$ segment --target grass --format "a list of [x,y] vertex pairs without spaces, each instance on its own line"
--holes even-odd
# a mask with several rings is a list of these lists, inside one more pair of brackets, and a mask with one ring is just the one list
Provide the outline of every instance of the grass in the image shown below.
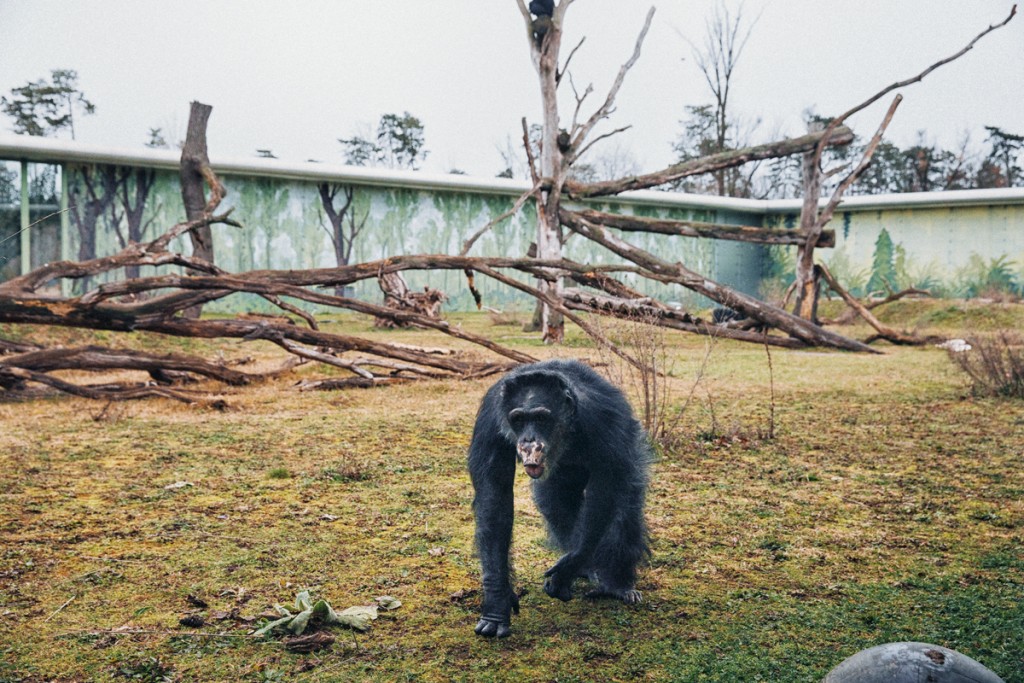
[[[224,394],[231,408],[221,413],[157,400],[109,406],[59,395],[0,402],[0,681],[136,681],[541,680],[816,681],[853,652],[887,641],[920,640],[951,647],[978,660],[1012,683],[1024,683],[1024,402],[973,397],[958,371],[939,348],[886,348],[883,356],[773,350],[776,438],[765,440],[770,382],[763,348],[720,341],[679,429],[681,446],[659,454],[646,510],[654,539],[654,559],[641,575],[644,604],[549,600],[540,588],[543,573],[557,558],[544,544],[543,522],[531,503],[525,477],[517,478],[514,558],[524,595],[512,638],[496,642],[474,637],[479,573],[472,546],[471,490],[463,464],[477,402],[493,379],[326,393],[295,391],[294,376],[239,390],[209,385]],[[380,616],[367,634],[341,631],[332,649],[311,655],[288,653],[279,642],[247,639],[248,619],[308,588],[339,610],[391,594],[404,604]],[[205,343],[125,334],[108,343],[234,357],[249,355],[270,366],[277,352],[261,343]],[[544,348],[513,326],[491,326],[485,316],[466,315],[461,324],[537,355],[599,357],[575,332],[566,348]],[[701,338],[670,336],[675,404],[688,396],[705,350]],[[344,317],[329,326],[389,340],[437,345],[448,340],[428,332],[375,332],[365,318]],[[928,310],[916,302],[906,324],[955,331],[963,321],[946,301]],[[0,326],[0,336],[82,342],[89,333]],[[966,314],[973,330],[985,319],[1024,321],[1018,307]],[[179,618],[197,612],[207,619],[203,628],[182,628]],[[209,603],[199,610],[189,595]],[[324,374],[306,366],[300,375]]]

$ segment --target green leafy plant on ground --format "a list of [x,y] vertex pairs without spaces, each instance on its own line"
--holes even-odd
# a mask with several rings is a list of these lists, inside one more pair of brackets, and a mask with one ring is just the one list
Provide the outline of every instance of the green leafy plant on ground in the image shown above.
[[[255,631],[254,635],[259,636],[269,635],[277,631],[287,631],[294,635],[302,635],[308,628],[314,630],[323,626],[340,625],[364,632],[369,630],[372,621],[378,618],[378,605],[358,606],[348,608],[339,613],[335,611],[325,599],[313,601],[308,591],[301,591],[296,598],[293,612],[280,605],[273,606],[281,618],[272,621],[265,626]],[[376,598],[380,606],[386,609],[396,609],[402,603],[389,596]]]

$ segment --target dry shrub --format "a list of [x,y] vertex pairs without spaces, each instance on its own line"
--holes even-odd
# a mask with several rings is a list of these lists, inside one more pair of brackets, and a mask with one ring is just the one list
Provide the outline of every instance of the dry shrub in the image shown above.
[[636,362],[630,363],[603,346],[599,346],[606,377],[625,392],[633,403],[639,419],[653,443],[664,446],[671,428],[668,417],[668,405],[670,393],[667,377],[671,369],[664,328],[653,325],[643,314],[624,319],[599,319],[595,321],[602,334]]
[[992,334],[973,337],[969,341],[971,348],[965,351],[948,350],[949,356],[970,378],[974,395],[1008,397],[1024,399],[1024,336],[1013,330],[1001,330]]
[[681,406],[672,406],[673,388],[670,379],[674,369],[674,357],[670,353],[667,338],[668,330],[658,325],[653,314],[639,314],[627,318],[599,319],[595,321],[602,334],[636,362],[631,364],[605,347],[598,346],[606,377],[625,392],[633,404],[639,419],[653,443],[663,449],[670,450],[681,442],[680,422],[693,399],[707,367],[715,339],[709,336],[706,352],[693,384]]

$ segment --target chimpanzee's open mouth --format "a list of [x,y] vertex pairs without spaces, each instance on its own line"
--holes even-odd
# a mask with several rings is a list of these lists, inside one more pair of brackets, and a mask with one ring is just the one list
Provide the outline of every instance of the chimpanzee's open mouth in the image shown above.
[[526,472],[531,478],[536,479],[542,476],[544,470],[544,466],[540,464],[524,464],[524,468]]

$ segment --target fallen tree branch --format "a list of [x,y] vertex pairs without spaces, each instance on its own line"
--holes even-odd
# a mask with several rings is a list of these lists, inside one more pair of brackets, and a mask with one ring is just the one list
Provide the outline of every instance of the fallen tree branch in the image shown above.
[[353,388],[373,388],[387,385],[405,383],[410,381],[410,377],[380,377],[366,378],[356,377],[309,380],[303,380],[296,384],[295,388],[301,391],[317,390],[322,391],[332,391]]
[[112,297],[172,287],[204,291],[241,292],[287,296],[320,305],[347,309],[381,318],[389,318],[402,323],[440,331],[451,336],[471,342],[517,362],[527,363],[536,361],[533,357],[497,344],[483,337],[461,330],[442,319],[430,317],[408,310],[393,309],[355,299],[314,292],[299,286],[263,281],[250,274],[239,274],[232,276],[217,276],[193,277],[178,275],[158,276],[102,285],[84,298],[83,302],[91,305]]
[[[675,220],[607,213],[593,210],[575,212],[581,218],[592,223],[625,231],[717,239],[765,244],[784,245],[796,245],[803,244],[806,238],[798,230],[785,230],[743,225],[734,225],[684,220]],[[835,231],[821,231],[817,237],[817,247],[835,247]]]
[[[864,308],[870,311],[882,306],[902,299],[908,297],[916,296],[925,297],[932,297],[932,293],[928,290],[921,289],[913,287],[910,287],[896,292],[892,292],[882,299],[870,300],[860,302]],[[858,311],[854,308],[848,306],[843,313],[833,319],[823,320],[822,323],[828,325],[848,325],[855,321],[859,316]]]
[[[823,137],[823,133],[817,132],[799,137],[711,155],[678,163],[659,171],[615,180],[592,183],[582,183],[570,180],[565,183],[565,190],[568,196],[573,199],[613,195],[628,191],[650,188],[676,181],[689,176],[705,174],[742,165],[749,162],[789,156],[814,150]],[[849,128],[839,127],[828,141],[827,145],[843,145],[851,143],[855,137]]]
[[42,372],[35,372],[15,367],[0,367],[0,386],[4,386],[32,382],[46,385],[65,393],[81,397],[98,400],[118,401],[157,397],[170,399],[189,404],[202,404],[221,409],[226,408],[226,403],[221,399],[211,399],[204,394],[169,389],[165,387],[148,385],[134,386],[118,385],[114,386],[90,387],[78,385],[64,381]]
[[259,377],[231,369],[222,364],[210,363],[199,358],[174,354],[153,355],[138,351],[123,349],[119,350],[107,349],[97,346],[47,349],[28,352],[0,360],[0,368],[14,368],[47,373],[59,370],[85,370],[92,371],[115,370],[138,370],[151,373],[170,372],[190,373],[207,377],[234,386],[245,386]]
[[915,335],[900,332],[883,324],[860,302],[841,286],[826,266],[819,264],[822,276],[832,290],[839,294],[851,309],[855,310],[868,324],[876,330],[877,334],[876,338],[882,338],[895,344],[902,345],[923,345],[934,342],[934,338],[922,338]]
[[564,225],[575,232],[603,246],[622,257],[640,266],[649,277],[662,282],[679,284],[725,306],[733,309],[768,326],[779,329],[809,345],[831,347],[845,350],[874,353],[879,352],[860,342],[838,335],[771,305],[706,278],[688,269],[680,263],[673,264],[663,260],[611,234],[603,227],[589,222],[570,212],[564,211],[560,214]]
[[165,251],[170,241],[195,228],[220,223],[240,227],[239,223],[229,219],[230,211],[223,214],[207,216],[196,220],[178,223],[161,236],[146,244],[131,244],[115,255],[82,261],[59,261],[46,264],[24,275],[0,283],[0,295],[14,296],[18,294],[35,292],[39,287],[55,279],[77,279],[105,273],[115,269],[134,265],[159,266],[176,265],[207,272],[217,269],[212,265],[177,253]]
[[20,342],[16,342],[0,338],[0,355],[19,353],[17,354],[41,350],[42,346],[35,344]]
[[601,295],[576,289],[565,289],[563,296],[565,305],[568,309],[613,317],[643,321],[647,324],[708,336],[790,348],[806,348],[806,344],[798,339],[768,335],[764,333],[711,325],[699,319],[695,319],[684,313],[679,313],[650,302],[622,299]]

